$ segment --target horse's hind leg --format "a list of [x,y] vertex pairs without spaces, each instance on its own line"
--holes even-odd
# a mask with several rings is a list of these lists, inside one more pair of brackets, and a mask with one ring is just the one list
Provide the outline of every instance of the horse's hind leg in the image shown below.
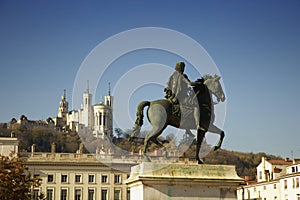
[[199,157],[199,154],[202,142],[204,138],[206,131],[199,129],[197,131],[197,142],[196,149],[196,153],[195,157],[198,162],[198,164],[203,164],[203,163]]
[[213,133],[216,133],[220,135],[220,138],[217,144],[214,148],[214,150],[219,150],[217,149],[221,148],[222,143],[225,136],[225,135],[224,131],[215,126],[216,125],[211,124],[209,127],[209,131]]
[[157,139],[158,136],[163,132],[164,128],[165,127],[153,126],[152,130],[146,135],[144,142],[144,146],[143,153],[145,162],[146,161],[150,161],[149,157],[146,154],[149,143],[151,141],[158,145],[159,147],[163,147],[163,146]]

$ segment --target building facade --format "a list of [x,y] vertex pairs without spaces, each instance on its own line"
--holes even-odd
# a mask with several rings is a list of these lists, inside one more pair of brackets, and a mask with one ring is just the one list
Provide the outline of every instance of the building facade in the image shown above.
[[8,122],[7,128],[10,129],[14,129],[16,126],[25,127],[25,128],[30,130],[37,127],[45,128],[49,128],[54,129],[55,127],[55,123],[52,118],[48,118],[44,121],[45,120],[29,120],[25,115],[21,115],[17,121],[14,117],[10,122]]
[[300,200],[300,189],[299,185],[300,175],[300,164],[298,163],[299,164],[294,164],[288,167],[287,167],[285,175],[281,176],[279,182],[280,182],[281,198],[283,200],[289,200],[291,199]]
[[248,183],[238,188],[237,192],[238,200],[300,200],[300,190],[299,186],[300,174],[300,165],[295,160],[293,161],[288,159],[282,160],[268,160],[263,157],[262,162],[258,165],[257,170],[257,182]]
[[136,165],[139,159],[135,160],[137,158],[114,157],[110,155],[82,154],[45,153],[40,153],[32,152],[26,160],[26,164],[33,176],[38,176],[40,179],[41,186],[33,188],[33,199],[38,199],[38,196],[42,193],[47,197],[46,200],[124,200],[129,199],[129,191],[124,181],[128,178],[131,166]]
[[[32,147],[32,152],[21,155],[25,158],[28,168],[32,175],[40,178],[41,186],[33,188],[32,196],[34,200],[38,200],[38,196],[43,193],[46,197],[47,200],[130,200],[130,191],[126,181],[129,178],[131,167],[142,163],[143,159],[141,152],[137,154],[133,153],[126,155],[119,155],[108,153],[110,151],[98,151],[94,154],[83,154],[80,150],[75,153],[55,153],[55,145],[52,146],[51,152],[35,152],[34,144]],[[172,159],[174,162],[174,157],[169,157],[155,156],[156,155],[150,157],[156,163],[169,164]],[[196,163],[187,159],[185,159],[176,161],[187,164]]]
[[15,136],[13,132],[11,135],[11,137],[0,137],[0,155],[4,156],[8,156],[11,152],[15,152],[16,155],[18,153],[18,149],[19,141]]

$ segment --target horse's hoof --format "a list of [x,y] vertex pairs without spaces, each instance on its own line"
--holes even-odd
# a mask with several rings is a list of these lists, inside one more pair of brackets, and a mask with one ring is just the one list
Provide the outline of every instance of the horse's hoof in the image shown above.
[[198,162],[198,164],[204,164],[204,162],[203,161],[199,159]]
[[221,146],[214,146],[213,150],[215,151],[221,148],[219,147]]

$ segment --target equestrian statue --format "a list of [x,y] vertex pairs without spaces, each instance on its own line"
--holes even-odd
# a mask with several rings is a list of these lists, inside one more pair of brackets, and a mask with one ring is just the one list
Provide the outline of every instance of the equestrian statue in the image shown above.
[[143,150],[144,161],[150,161],[149,157],[146,154],[149,143],[151,141],[160,147],[164,147],[162,143],[158,138],[168,125],[178,128],[186,130],[186,133],[191,134],[190,129],[197,130],[197,138],[195,159],[198,161],[198,164],[203,164],[199,156],[201,145],[207,131],[221,135],[216,146],[214,146],[214,151],[220,148],[225,135],[223,130],[220,129],[213,124],[215,119],[214,108],[213,95],[215,96],[218,102],[225,102],[225,96],[220,81],[220,76],[205,75],[201,78],[192,83],[184,72],[185,64],[181,62],[176,63],[175,72],[170,77],[165,90],[165,99],[161,99],[152,101],[144,101],[140,103],[137,108],[136,119],[133,129],[128,141],[132,141],[139,135],[141,127],[143,124],[144,112],[144,108],[148,106],[147,115],[149,121],[152,126],[152,130],[145,136]]

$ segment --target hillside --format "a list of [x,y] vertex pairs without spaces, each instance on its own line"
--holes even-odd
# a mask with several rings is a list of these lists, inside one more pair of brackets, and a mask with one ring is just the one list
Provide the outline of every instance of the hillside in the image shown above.
[[80,139],[77,135],[73,135],[62,132],[52,129],[40,127],[35,127],[31,129],[26,129],[28,128],[20,126],[16,126],[11,130],[10,130],[2,126],[0,129],[0,137],[10,137],[11,132],[14,132],[16,137],[19,139],[19,152],[26,151],[30,152],[32,144],[36,144],[36,151],[41,152],[51,152],[51,144],[54,143],[56,144],[56,151],[59,152],[69,153],[70,152],[76,152],[80,143]]
[[243,176],[255,176],[256,174],[256,168],[261,161],[262,156],[263,157],[267,157],[269,159],[283,159],[280,157],[276,156],[267,154],[262,152],[258,153],[246,153],[233,151],[225,150],[221,149],[221,150],[210,152],[204,159],[205,163],[210,164],[224,164],[235,165],[238,175]]

